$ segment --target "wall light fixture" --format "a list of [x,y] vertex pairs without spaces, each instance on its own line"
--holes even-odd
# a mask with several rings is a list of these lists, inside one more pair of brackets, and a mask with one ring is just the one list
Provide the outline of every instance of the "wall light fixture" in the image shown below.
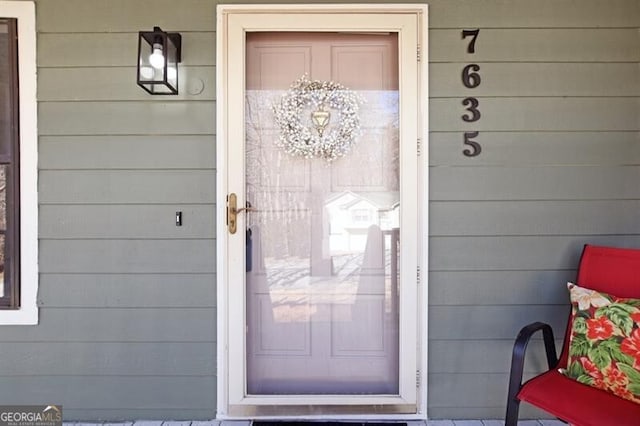
[[149,93],[153,95],[178,95],[178,65],[181,61],[181,33],[168,33],[161,30],[161,28],[156,26],[152,31],[139,31],[138,47],[137,84]]

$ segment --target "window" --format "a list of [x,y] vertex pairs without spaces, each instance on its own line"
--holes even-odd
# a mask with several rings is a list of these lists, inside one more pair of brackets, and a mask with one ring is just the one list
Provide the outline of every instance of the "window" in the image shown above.
[[371,213],[369,209],[354,209],[352,212],[352,221],[356,223],[367,223],[371,222]]
[[36,299],[38,282],[37,259],[37,148],[35,10],[33,2],[23,1],[0,1],[0,324],[38,324],[38,313]]
[[19,201],[19,145],[19,134],[17,106],[19,105],[18,87],[17,44],[17,32],[16,19],[0,19],[0,284],[0,307],[19,307]]

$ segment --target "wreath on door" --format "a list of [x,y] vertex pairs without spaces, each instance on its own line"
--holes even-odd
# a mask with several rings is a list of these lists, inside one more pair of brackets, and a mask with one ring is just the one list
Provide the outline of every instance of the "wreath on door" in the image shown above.
[[297,157],[310,158],[322,158],[329,163],[345,155],[350,151],[360,133],[359,106],[365,102],[360,95],[333,81],[309,80],[305,74],[300,79],[296,80],[273,108],[275,119],[281,135],[275,143],[289,154]]

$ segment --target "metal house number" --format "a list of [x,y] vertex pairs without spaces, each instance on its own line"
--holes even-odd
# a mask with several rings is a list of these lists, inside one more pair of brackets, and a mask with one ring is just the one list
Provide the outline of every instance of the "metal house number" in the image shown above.
[[[480,66],[472,63],[465,66],[462,71],[462,82],[465,88],[473,89],[481,85]],[[463,99],[462,104],[465,108],[466,112],[461,117],[464,122],[471,123],[478,121],[481,117],[481,113],[479,109],[479,102],[477,98],[473,97],[467,97]],[[463,132],[463,145],[467,147],[463,150],[463,154],[468,157],[474,157],[479,155],[482,149],[480,144],[473,139],[478,137],[479,131]],[[471,37],[467,47],[467,54],[475,54],[476,43],[480,29],[462,29],[462,39]]]

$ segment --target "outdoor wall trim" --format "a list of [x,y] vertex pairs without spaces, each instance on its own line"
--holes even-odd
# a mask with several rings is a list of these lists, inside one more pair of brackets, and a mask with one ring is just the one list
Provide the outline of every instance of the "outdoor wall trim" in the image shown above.
[[38,324],[37,294],[38,290],[38,219],[37,174],[38,155],[37,146],[38,137],[37,122],[37,102],[36,91],[37,83],[36,60],[36,30],[35,5],[33,1],[0,1],[0,17],[18,18],[18,62],[20,81],[19,91],[20,107],[20,241],[21,248],[20,257],[21,268],[20,289],[20,309],[0,311],[0,325],[31,325]]

